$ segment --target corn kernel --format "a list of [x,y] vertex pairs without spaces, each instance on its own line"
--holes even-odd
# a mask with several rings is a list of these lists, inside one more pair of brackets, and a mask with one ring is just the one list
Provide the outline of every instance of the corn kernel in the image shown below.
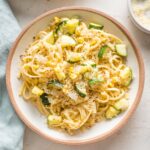
[[79,37],[78,39],[77,37],[77,42],[81,44],[84,42],[84,38],[83,37]]
[[33,69],[35,69],[35,70],[39,68],[39,65],[33,65]]
[[60,18],[56,17],[54,17],[54,19],[55,23],[59,23],[60,22]]
[[51,61],[47,61],[46,64],[47,66],[51,66]]
[[90,46],[92,46],[96,44],[96,41],[94,39],[91,43],[90,41]]
[[64,80],[66,78],[65,73],[64,73],[59,69],[61,68],[55,68],[54,70],[56,75],[59,80]]
[[79,30],[75,30],[75,34],[76,36],[80,36],[80,31]]

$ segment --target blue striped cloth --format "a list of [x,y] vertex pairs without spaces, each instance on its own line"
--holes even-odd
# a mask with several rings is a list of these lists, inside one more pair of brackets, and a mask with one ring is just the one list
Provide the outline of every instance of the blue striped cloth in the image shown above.
[[0,0],[0,150],[21,150],[23,147],[23,142],[24,126],[20,120],[19,120],[14,111],[10,103],[10,102],[6,88],[5,79],[5,73],[6,65],[6,61],[10,46],[12,45],[12,43],[15,39],[20,30],[20,28],[6,0]]

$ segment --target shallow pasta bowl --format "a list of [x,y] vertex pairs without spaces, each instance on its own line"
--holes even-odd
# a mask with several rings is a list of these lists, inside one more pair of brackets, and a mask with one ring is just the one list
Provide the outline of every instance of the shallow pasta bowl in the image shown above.
[[[102,12],[88,8],[78,7],[69,7],[67,8],[61,8],[46,12],[46,13],[40,16],[34,20],[22,30],[12,47],[9,54],[7,64],[7,73],[6,77],[7,85],[8,92],[12,103],[16,111],[19,116],[27,126],[40,135],[50,140],[65,144],[85,144],[94,142],[102,140],[110,136],[121,128],[125,124],[136,108],[140,101],[143,89],[144,83],[144,66],[141,54],[135,43],[131,37],[128,31],[119,23],[116,20]],[[134,80],[131,85],[129,93],[130,94],[129,99],[130,105],[128,110],[124,113],[113,119],[109,121],[105,121],[95,124],[92,128],[88,129],[84,132],[73,136],[71,136],[62,132],[51,129],[48,128],[46,124],[45,117],[41,115],[35,107],[29,103],[25,102],[22,97],[19,97],[18,93],[21,83],[17,78],[19,67],[20,56],[23,52],[29,43],[31,42],[34,35],[43,29],[48,25],[50,20],[55,16],[64,17],[71,17],[76,15],[80,16],[85,22],[91,22],[100,23],[104,25],[104,30],[117,36],[122,39],[128,48],[128,56],[127,61],[128,65],[132,67],[134,74]]]

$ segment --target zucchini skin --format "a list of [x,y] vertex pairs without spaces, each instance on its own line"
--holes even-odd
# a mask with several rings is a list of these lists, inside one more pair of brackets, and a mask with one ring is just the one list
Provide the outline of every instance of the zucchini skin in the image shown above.
[[104,26],[100,24],[90,23],[88,28],[90,29],[94,28],[93,29],[101,30],[105,27]]
[[60,22],[57,26],[55,30],[55,32],[57,35],[60,30],[61,26],[65,25],[67,22],[67,20],[64,20]]
[[57,80],[52,80],[48,81],[47,85],[49,85],[54,86],[58,88],[62,88],[63,86],[63,84]]
[[79,88],[77,84],[75,84],[75,89],[80,96],[84,98],[85,98],[87,94],[82,92]]
[[105,52],[108,47],[109,46],[105,45],[101,47],[98,53],[98,57],[100,60],[103,56]]

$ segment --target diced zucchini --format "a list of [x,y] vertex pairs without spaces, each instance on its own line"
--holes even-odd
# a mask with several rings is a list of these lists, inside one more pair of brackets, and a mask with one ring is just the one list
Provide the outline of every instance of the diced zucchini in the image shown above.
[[67,55],[67,61],[70,63],[75,63],[81,61],[82,57],[83,57],[82,53],[70,52],[68,52]]
[[75,85],[75,89],[80,96],[84,98],[85,96],[86,98],[86,94],[87,95],[85,82],[77,82]]
[[61,123],[62,121],[62,117],[61,116],[53,115],[49,115],[47,118],[48,125],[57,125]]
[[114,106],[117,110],[124,111],[128,109],[129,105],[129,104],[128,100],[124,99],[122,99],[118,101],[114,104]]
[[41,101],[42,99],[42,104],[46,106],[50,105],[50,102],[47,96],[49,96],[45,93],[44,92],[41,96],[40,94]]
[[101,47],[98,53],[98,58],[100,58],[100,60],[103,56],[105,52],[108,47],[109,46],[105,45]]
[[126,67],[125,69],[120,72],[120,76],[122,85],[127,86],[129,86],[133,78],[133,76],[132,71],[130,67]]
[[79,66],[71,67],[70,67],[68,71],[69,71],[69,77],[73,80],[77,78],[78,76],[90,71],[91,71],[91,67],[87,66],[83,66],[77,65]]
[[64,34],[73,34],[75,32],[76,28],[79,24],[79,20],[77,19],[71,19],[67,21],[65,25],[64,23],[64,26],[62,28]]
[[90,65],[94,68],[96,67],[96,64],[94,64]]
[[54,70],[56,75],[59,80],[64,80],[66,77],[65,73],[62,71],[60,67],[56,67]]
[[51,86],[58,88],[62,88],[63,86],[63,84],[57,80],[50,80],[49,82],[48,80],[48,85]]
[[94,85],[100,82],[96,79],[90,79],[88,82],[90,86]]
[[88,82],[90,86],[92,86],[100,83],[104,81],[104,78],[100,75],[98,75],[97,79],[96,77],[92,79],[91,78]]
[[124,44],[117,44],[116,47],[115,45],[116,51],[118,55],[126,57],[127,55],[126,45]]
[[111,105],[107,110],[105,114],[106,119],[111,119],[117,116],[120,112],[121,111],[119,111],[113,107]]
[[44,91],[39,88],[40,87],[34,86],[32,90],[32,93],[39,96],[43,94]]
[[55,33],[51,32],[49,33],[45,36],[43,40],[50,44],[54,44],[54,34]]
[[96,63],[94,61],[90,60],[86,61],[82,64],[85,65],[95,67],[96,67]]
[[92,23],[89,24],[89,29],[94,28],[95,29],[102,30],[104,26],[100,24]]
[[87,72],[84,74],[84,78],[87,80],[90,80],[92,76],[92,72]]
[[66,24],[68,19],[67,18],[65,19],[61,19],[60,23],[58,24],[55,30],[55,34],[57,34],[60,30],[62,33],[62,29],[63,25],[65,25]]
[[63,46],[61,47],[74,46],[76,45],[76,41],[71,37],[67,35],[63,35],[58,39],[59,43]]

